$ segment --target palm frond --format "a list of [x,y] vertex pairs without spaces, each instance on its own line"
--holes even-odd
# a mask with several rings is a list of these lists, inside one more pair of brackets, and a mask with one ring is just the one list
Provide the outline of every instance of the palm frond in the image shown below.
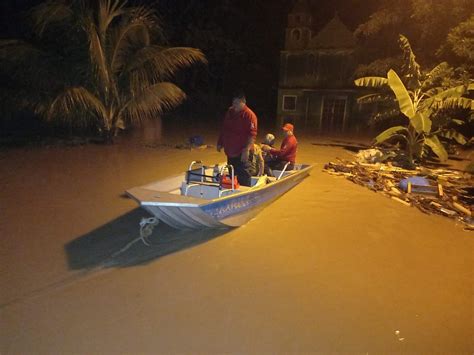
[[71,6],[62,0],[49,0],[38,5],[33,8],[30,13],[31,18],[33,23],[33,27],[35,31],[41,36],[49,25],[60,23],[69,20],[73,16],[74,12]]
[[141,88],[146,87],[160,81],[168,79],[178,70],[189,66],[197,62],[207,63],[205,56],[199,49],[184,47],[165,48],[157,46],[149,46],[137,52],[124,73],[129,75],[131,92],[136,93],[140,92]]
[[201,50],[195,48],[185,47],[165,47],[154,45],[143,48],[135,54],[134,58],[131,61],[127,68],[128,71],[138,69],[147,63],[153,65],[155,67],[155,72],[160,75],[172,75],[177,70],[188,66],[197,62],[207,63],[207,60]]
[[[83,87],[72,87],[66,89],[58,95],[56,97],[51,103],[46,113],[46,118],[49,120],[56,120],[69,121],[73,117],[79,117],[83,120],[77,124],[85,124],[87,119],[91,117],[86,113],[93,114],[101,124],[107,122],[107,112],[101,100],[87,89]],[[77,113],[81,113],[78,116]]]
[[4,66],[7,63],[16,64],[16,65],[33,61],[43,57],[47,57],[48,53],[39,47],[25,41],[12,39],[5,39],[0,41],[0,60]]
[[53,88],[57,83],[66,81],[66,74],[59,69],[64,61],[63,58],[55,53],[51,53],[46,51],[40,47],[29,42],[17,40],[0,40],[0,65],[4,74],[14,80],[15,84],[23,86],[34,94],[34,91],[44,91]]
[[142,91],[140,95],[133,97],[127,102],[126,102],[118,116],[119,119],[123,118],[127,121],[133,123],[139,123],[146,119],[150,119],[158,116],[163,113],[164,110],[170,109],[175,107],[185,99],[186,95],[181,89],[172,83],[163,82],[151,86]]
[[144,6],[136,6],[128,9],[127,11],[127,15],[133,22],[137,22],[141,23],[149,29],[156,31],[161,31],[162,29],[159,22],[158,17],[152,7]]
[[[184,47],[172,48],[149,45],[160,29],[158,18],[152,8],[146,6],[126,7],[126,0],[47,0],[32,11],[37,33],[43,33],[51,25],[61,25],[62,32],[48,33],[48,37],[39,38],[38,43],[46,42],[47,52],[25,42],[0,40],[0,64],[6,71],[5,77],[13,76],[13,72],[3,64],[9,62],[17,66],[19,78],[14,82],[36,94],[23,96],[28,98],[28,103],[22,98],[10,100],[12,104],[25,104],[49,120],[60,120],[79,125],[93,124],[100,129],[114,132],[121,121],[138,122],[176,106],[184,100],[185,94],[179,87],[167,81],[179,70],[197,62],[206,63],[205,55],[198,49]],[[33,85],[33,77],[38,77],[38,85]],[[56,47],[62,45],[64,38],[68,41],[63,47]]]
[[117,73],[122,69],[134,50],[149,45],[150,39],[149,29],[146,24],[140,21],[132,21],[118,26],[111,32],[110,39],[110,66],[113,73]]
[[[19,68],[25,73],[31,74],[40,71],[47,71],[50,73],[56,71],[55,66],[68,59],[53,51],[48,51],[42,47],[32,43],[20,40],[0,40],[0,65],[4,68],[3,72],[7,72],[12,68]],[[42,79],[49,79],[48,76]]]
[[123,14],[124,10],[123,9],[125,5],[125,1],[117,0],[100,0],[98,6],[99,6],[97,22],[98,33],[101,39],[104,39],[106,33],[110,25],[115,18]]
[[95,74],[99,77],[102,88],[107,93],[110,89],[110,76],[109,69],[107,65],[107,60],[104,48],[104,44],[101,40],[97,28],[93,22],[93,20],[90,16],[85,19],[85,29],[88,37],[89,43],[89,52],[90,60],[94,67]]

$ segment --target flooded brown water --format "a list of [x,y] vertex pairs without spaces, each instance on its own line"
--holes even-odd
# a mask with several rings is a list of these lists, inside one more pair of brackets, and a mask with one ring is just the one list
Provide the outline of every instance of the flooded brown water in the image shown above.
[[[316,138],[300,139],[298,161],[317,163],[310,177],[271,205],[245,226],[228,231],[178,232],[160,225],[151,237],[152,248],[136,244],[114,263],[102,267],[110,255],[138,236],[138,220],[147,213],[137,210],[134,202],[121,196],[124,190],[183,171],[190,160],[222,161],[224,157],[212,149],[191,151],[159,146],[151,149],[143,144],[185,139],[187,132],[173,138],[163,138],[159,130],[151,130],[109,146],[90,145],[66,148],[55,147],[4,150],[0,152],[0,233],[1,237],[0,260],[0,354],[4,354],[231,353],[324,353],[377,354],[402,353],[425,354],[472,354],[474,350],[474,312],[473,307],[474,233],[465,231],[452,220],[423,214],[345,180],[321,172],[324,163],[337,157],[350,158],[352,153],[339,147],[314,145]],[[213,141],[216,136],[209,132],[205,138]]]

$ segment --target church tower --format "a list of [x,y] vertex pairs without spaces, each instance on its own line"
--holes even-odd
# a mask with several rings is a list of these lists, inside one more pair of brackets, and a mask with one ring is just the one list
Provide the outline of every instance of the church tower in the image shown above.
[[286,29],[285,48],[287,50],[301,50],[306,49],[311,39],[311,33],[312,21],[311,8],[308,0],[297,0],[295,5],[288,16],[288,25]]

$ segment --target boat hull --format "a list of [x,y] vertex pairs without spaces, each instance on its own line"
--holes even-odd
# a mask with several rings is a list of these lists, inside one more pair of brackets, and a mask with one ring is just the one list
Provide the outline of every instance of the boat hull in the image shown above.
[[308,165],[292,174],[271,183],[239,193],[212,200],[206,200],[173,195],[165,192],[156,191],[152,193],[145,188],[136,188],[126,192],[133,198],[146,210],[161,221],[177,229],[220,228],[228,228],[241,226],[256,216],[262,209],[298,184],[309,175],[312,166]]
[[227,199],[210,204],[202,207],[204,212],[228,227],[237,227],[246,223],[257,215],[263,209],[268,205],[301,182],[304,178],[308,176],[309,172],[306,174],[298,174],[268,185],[260,189],[240,195],[231,196]]

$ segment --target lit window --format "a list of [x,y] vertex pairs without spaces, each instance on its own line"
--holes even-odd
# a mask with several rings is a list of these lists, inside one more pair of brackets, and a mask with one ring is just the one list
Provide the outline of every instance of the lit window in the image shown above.
[[293,95],[284,95],[283,98],[283,111],[296,111],[296,106],[297,96]]

